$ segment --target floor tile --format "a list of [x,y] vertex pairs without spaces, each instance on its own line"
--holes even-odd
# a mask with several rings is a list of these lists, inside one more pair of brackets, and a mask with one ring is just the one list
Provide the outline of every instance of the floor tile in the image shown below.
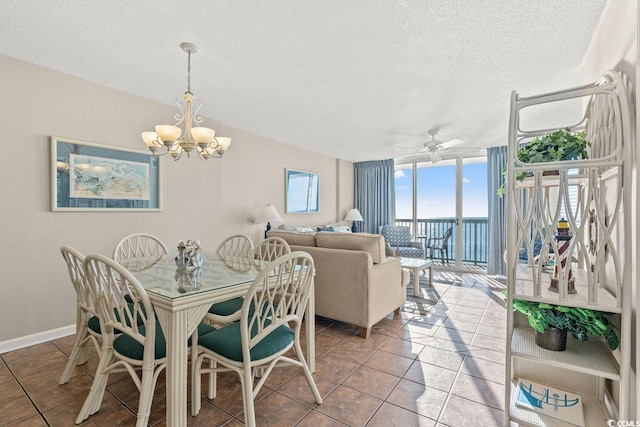
[[497,363],[473,357],[466,357],[460,370],[460,372],[477,377],[492,381],[497,383],[504,384],[505,378],[505,365],[501,363]]
[[370,368],[366,366],[361,366],[348,378],[342,383],[345,386],[362,392],[381,400],[385,399],[393,389],[400,379],[399,377],[388,374],[375,369]]
[[442,367],[419,361],[415,361],[406,373],[403,378],[443,391],[448,392],[451,388],[457,375],[456,371],[447,369]]
[[402,379],[386,400],[387,402],[432,419],[437,420],[448,394],[447,393],[406,379]]
[[[443,411],[439,422],[448,426],[454,427],[461,426],[501,426],[504,422],[504,412],[454,395],[451,395]],[[482,420],[482,424],[479,424],[479,420]]]
[[385,402],[367,425],[367,427],[386,427],[390,426],[417,427],[430,427],[435,426],[436,421],[402,408]]
[[452,389],[451,394],[500,410],[504,410],[505,390],[503,385],[465,374],[460,373],[456,379]]
[[38,412],[26,395],[22,395],[3,402],[0,406],[0,423],[7,426],[19,421],[24,420],[33,416],[38,415]]
[[425,362],[434,365],[456,371],[460,368],[465,356],[458,353],[426,346],[417,358],[422,362]]
[[370,357],[364,364],[366,366],[399,377],[403,376],[413,362],[413,359],[386,352],[382,350],[380,350]]
[[324,400],[323,404],[316,408],[317,411],[336,419],[350,426],[363,426],[371,418],[382,403],[382,400],[377,399],[344,386],[339,386]]
[[315,410],[312,411],[303,418],[301,422],[296,425],[296,427],[343,427],[347,425],[343,423],[319,412]]
[[381,347],[381,350],[408,358],[415,359],[424,347],[424,345],[415,343],[409,340],[404,340],[397,338],[391,338],[386,344]]
[[336,383],[340,383],[359,367],[359,364],[328,354],[316,361],[316,374]]
[[[311,408],[317,406],[315,399],[304,375],[302,374],[295,377],[289,381],[277,388],[277,392],[286,396]],[[315,384],[320,394],[323,399],[335,389],[338,385],[338,383],[332,382],[316,374],[313,374]]]
[[282,425],[292,426],[298,423],[310,410],[308,407],[278,393],[272,393],[255,404],[255,413],[256,425],[263,426],[284,426]]

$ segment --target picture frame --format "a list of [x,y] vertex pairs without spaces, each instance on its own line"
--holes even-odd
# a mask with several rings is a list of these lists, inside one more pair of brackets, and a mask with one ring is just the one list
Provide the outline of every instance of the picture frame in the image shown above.
[[64,137],[50,136],[51,169],[51,211],[161,211],[161,172],[160,159],[146,151],[86,142]]
[[287,214],[319,213],[319,173],[292,169],[287,168],[285,171],[285,210]]

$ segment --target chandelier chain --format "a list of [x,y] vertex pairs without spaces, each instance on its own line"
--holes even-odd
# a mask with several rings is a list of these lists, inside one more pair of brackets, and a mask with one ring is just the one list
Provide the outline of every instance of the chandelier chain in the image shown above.
[[190,74],[191,66],[191,53],[189,50],[188,55],[188,62],[187,71],[188,77],[187,81],[188,85],[186,94],[192,94],[192,93],[190,89],[190,84],[191,78]]

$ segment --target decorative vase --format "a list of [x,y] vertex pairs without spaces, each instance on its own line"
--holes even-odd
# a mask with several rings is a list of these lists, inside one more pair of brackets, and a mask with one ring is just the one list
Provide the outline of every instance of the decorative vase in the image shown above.
[[535,341],[536,345],[549,350],[554,351],[562,351],[566,350],[567,334],[567,329],[559,329],[555,327],[549,326],[544,333],[536,332],[536,336]]

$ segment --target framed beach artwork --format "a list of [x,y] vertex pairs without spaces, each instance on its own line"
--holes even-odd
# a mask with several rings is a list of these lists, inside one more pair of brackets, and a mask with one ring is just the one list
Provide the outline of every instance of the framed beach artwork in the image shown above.
[[286,209],[286,214],[305,213],[317,213],[319,210],[319,173],[289,169],[285,169]]
[[67,138],[51,137],[51,203],[53,211],[119,211],[142,210],[147,211],[160,210],[160,160],[144,151],[90,143]]

